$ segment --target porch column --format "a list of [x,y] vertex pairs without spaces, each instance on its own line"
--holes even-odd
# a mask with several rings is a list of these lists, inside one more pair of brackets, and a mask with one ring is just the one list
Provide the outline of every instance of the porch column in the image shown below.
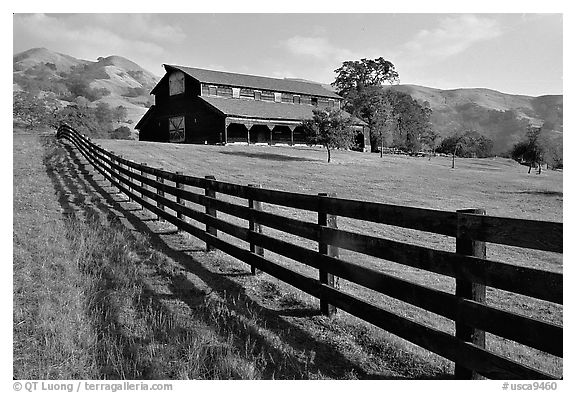
[[232,122],[232,120],[228,118],[226,118],[225,121],[224,138],[224,145],[228,144],[227,143],[227,130],[229,126]]
[[245,126],[247,130],[247,140],[248,146],[250,143],[250,129],[255,125],[252,123],[244,123]]
[[290,146],[294,146],[294,131],[297,126],[295,125],[288,125],[289,128],[291,132],[291,137]]
[[268,129],[269,127],[270,133],[270,138],[269,145],[272,146],[273,142],[273,131],[274,125],[267,125]]

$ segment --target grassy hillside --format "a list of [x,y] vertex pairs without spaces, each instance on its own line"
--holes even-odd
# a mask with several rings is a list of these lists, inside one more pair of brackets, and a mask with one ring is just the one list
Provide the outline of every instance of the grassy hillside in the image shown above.
[[515,143],[524,138],[527,125],[542,127],[543,133],[553,139],[562,138],[563,124],[563,97],[558,95],[534,97],[529,96],[505,94],[494,90],[479,88],[444,90],[414,85],[401,85],[388,87],[409,94],[419,102],[428,102],[433,112],[431,119],[433,127],[440,135],[445,136],[463,129],[474,129],[493,140],[495,153],[503,153],[508,151]]
[[79,96],[87,98],[91,107],[96,107],[99,102],[108,103],[113,109],[121,105],[127,109],[127,115],[126,122],[119,124],[133,129],[135,124],[139,121],[152,102],[149,93],[157,82],[159,78],[128,59],[118,56],[99,57],[96,61],[83,60],[51,51],[45,48],[34,48],[13,56],[13,67],[14,91],[26,91],[47,93],[60,100],[63,106],[74,103]]

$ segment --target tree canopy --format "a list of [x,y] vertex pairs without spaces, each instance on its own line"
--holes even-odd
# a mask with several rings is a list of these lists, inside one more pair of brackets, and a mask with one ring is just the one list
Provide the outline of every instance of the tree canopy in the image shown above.
[[532,167],[538,167],[540,173],[542,164],[548,162],[553,168],[562,167],[561,147],[558,151],[558,144],[554,143],[542,133],[542,128],[529,126],[523,140],[515,144],[510,153],[511,157],[518,162],[523,164],[527,164],[529,168],[527,173],[531,172]]
[[462,130],[447,137],[442,140],[437,150],[439,152],[453,155],[452,156],[452,168],[455,168],[455,157],[474,157],[483,158],[492,156],[492,151],[494,143],[491,139],[481,134],[474,130]]
[[331,110],[313,109],[313,118],[304,120],[302,123],[306,139],[308,145],[322,145],[326,148],[328,157],[327,162],[331,162],[331,150],[337,148],[351,148],[354,138],[354,132],[351,127],[351,118],[344,116],[342,110]]
[[25,123],[27,128],[35,128],[41,125],[51,126],[55,114],[60,107],[58,101],[51,97],[46,95],[40,97],[30,92],[19,92],[13,95],[13,114],[14,118]]
[[399,83],[399,76],[393,63],[381,57],[376,59],[363,59],[355,61],[345,61],[340,68],[334,70],[337,74],[335,81],[332,84],[340,95],[347,98],[350,93],[360,88],[368,86],[382,86],[385,82],[394,83]]

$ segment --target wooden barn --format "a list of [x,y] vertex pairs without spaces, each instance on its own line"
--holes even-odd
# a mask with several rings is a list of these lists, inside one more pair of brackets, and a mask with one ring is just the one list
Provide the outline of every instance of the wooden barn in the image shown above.
[[[209,144],[224,143],[266,143],[271,144],[282,143],[291,145],[304,143],[303,133],[300,126],[302,120],[312,117],[314,108],[341,108],[342,97],[316,83],[287,79],[280,79],[178,66],[164,64],[166,73],[151,92],[155,97],[155,102],[138,123],[135,128],[139,130],[139,140],[144,141]],[[368,124],[358,119],[354,119],[354,128],[358,130],[357,146],[365,151],[370,151]]]

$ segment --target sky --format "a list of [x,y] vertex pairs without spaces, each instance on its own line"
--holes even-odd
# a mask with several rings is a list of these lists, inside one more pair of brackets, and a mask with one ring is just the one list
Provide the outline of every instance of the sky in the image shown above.
[[482,87],[512,94],[532,95],[563,94],[563,13],[355,13],[331,13],[256,13],[226,14],[216,13],[142,14],[94,13],[70,14],[39,14],[17,13],[13,15],[13,54],[35,47],[42,47],[78,58],[94,61],[101,56],[118,55],[128,58],[159,77],[164,74],[162,63],[274,77],[295,77],[326,83],[334,82],[335,71],[344,61],[382,57],[394,63],[402,84],[414,84],[443,89]]

